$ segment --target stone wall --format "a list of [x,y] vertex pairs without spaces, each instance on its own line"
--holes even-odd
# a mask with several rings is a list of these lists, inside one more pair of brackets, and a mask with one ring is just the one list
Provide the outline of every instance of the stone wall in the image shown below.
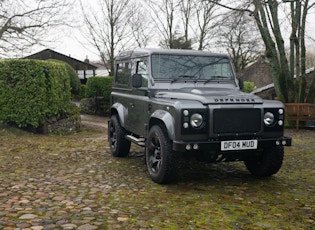
[[273,83],[272,76],[271,68],[269,63],[264,59],[260,58],[257,62],[246,68],[237,74],[239,78],[243,79],[245,81],[255,82],[254,83],[257,89],[258,88],[263,87],[269,84]]
[[97,97],[95,98],[86,98],[82,99],[80,103],[81,113],[85,114],[98,115],[102,116],[106,116],[109,114],[109,110],[110,106],[109,103],[106,103],[103,97]]
[[79,132],[81,127],[81,119],[80,115],[73,115],[73,116],[66,118],[58,120],[55,117],[51,118],[44,124],[38,128],[38,132],[45,134],[51,134],[49,133],[60,134],[68,134],[72,133]]

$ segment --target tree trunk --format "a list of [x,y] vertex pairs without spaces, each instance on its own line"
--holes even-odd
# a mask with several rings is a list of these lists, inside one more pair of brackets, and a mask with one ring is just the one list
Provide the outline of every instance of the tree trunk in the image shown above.
[[[308,0],[290,0],[285,1],[271,0],[266,1],[258,0],[248,1],[246,7],[235,8],[208,0],[211,2],[231,10],[242,11],[248,12],[253,15],[257,24],[266,48],[266,57],[269,59],[272,70],[275,89],[279,99],[285,102],[302,102],[315,100],[314,98],[310,98],[314,89],[314,83],[309,83],[308,92],[306,92],[306,81],[305,77],[306,73],[306,59],[305,34],[306,18],[309,10],[315,6],[315,2],[310,4]],[[279,4],[286,4],[286,2],[290,2],[291,10],[291,25],[290,48],[290,64],[289,64],[280,27],[278,14]],[[254,8],[253,11],[249,9],[249,6]]]

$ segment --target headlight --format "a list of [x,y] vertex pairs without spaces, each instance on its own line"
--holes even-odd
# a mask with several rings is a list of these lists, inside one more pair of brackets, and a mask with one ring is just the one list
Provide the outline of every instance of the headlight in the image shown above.
[[269,112],[266,112],[264,116],[264,122],[266,126],[271,126],[274,122],[274,117],[273,113]]
[[195,113],[191,115],[190,119],[190,123],[193,128],[200,128],[202,125],[204,121],[203,117],[202,115],[198,113]]

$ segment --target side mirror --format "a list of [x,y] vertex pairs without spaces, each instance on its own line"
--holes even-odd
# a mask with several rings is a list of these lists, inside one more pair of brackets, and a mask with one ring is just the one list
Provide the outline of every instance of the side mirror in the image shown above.
[[134,74],[132,77],[132,85],[134,88],[138,88],[142,87],[142,75],[140,74]]
[[238,80],[240,89],[242,90],[244,87],[244,83],[243,79],[239,78]]

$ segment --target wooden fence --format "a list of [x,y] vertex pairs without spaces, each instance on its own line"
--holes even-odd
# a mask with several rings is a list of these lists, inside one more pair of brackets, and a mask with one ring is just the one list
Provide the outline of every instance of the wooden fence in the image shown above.
[[296,129],[299,130],[300,122],[301,121],[315,121],[315,104],[305,103],[286,103],[285,106],[285,111],[286,109],[285,115],[285,119],[288,120],[296,121]]

